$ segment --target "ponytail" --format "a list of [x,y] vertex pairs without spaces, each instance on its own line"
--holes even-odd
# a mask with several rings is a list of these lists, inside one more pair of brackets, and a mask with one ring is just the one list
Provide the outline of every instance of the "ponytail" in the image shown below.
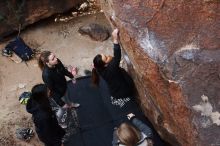
[[98,72],[104,69],[105,64],[102,60],[102,56],[99,54],[95,56],[93,60],[93,63],[94,67],[92,71],[92,81],[95,86],[98,86],[99,85],[99,81],[100,81]]
[[38,65],[41,70],[43,70],[44,66],[45,66],[42,60],[41,61],[41,57],[39,57],[38,61]]
[[43,51],[40,55],[38,61],[38,66],[39,66],[41,70],[43,70],[46,64],[49,60],[49,57],[51,53],[50,51]]
[[100,81],[99,76],[95,68],[93,68],[92,71],[92,83],[96,86],[100,85],[99,84],[99,79]]

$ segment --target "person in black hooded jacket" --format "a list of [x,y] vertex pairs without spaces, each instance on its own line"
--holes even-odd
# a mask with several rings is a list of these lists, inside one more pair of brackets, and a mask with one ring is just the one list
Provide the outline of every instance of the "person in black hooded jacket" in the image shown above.
[[28,101],[26,107],[27,113],[28,111],[31,115],[32,113],[32,118],[34,123],[36,132],[39,138],[45,145],[46,146],[59,146],[63,145],[62,143],[62,139],[65,134],[65,131],[59,126],[55,115],[52,111],[47,94],[47,89],[46,85],[42,84],[36,84],[32,89],[32,93],[31,97]]

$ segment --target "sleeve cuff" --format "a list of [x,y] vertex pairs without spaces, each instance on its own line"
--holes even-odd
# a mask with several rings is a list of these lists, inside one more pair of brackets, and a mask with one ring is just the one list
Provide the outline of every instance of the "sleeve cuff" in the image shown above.
[[131,121],[137,117],[135,116],[134,116],[130,118],[130,122]]

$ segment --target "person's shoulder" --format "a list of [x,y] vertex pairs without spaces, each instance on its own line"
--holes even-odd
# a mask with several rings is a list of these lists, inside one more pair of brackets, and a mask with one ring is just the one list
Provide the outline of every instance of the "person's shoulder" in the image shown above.
[[104,69],[99,72],[99,74],[105,78],[107,75],[108,77],[111,71],[110,67],[111,68],[108,64],[108,66],[104,68]]
[[61,60],[58,58],[57,57],[58,64],[62,64]]
[[63,66],[63,64],[60,59],[57,58],[58,63],[54,66],[57,68],[59,68]]
[[44,70],[42,72],[42,76],[43,78],[47,78],[51,76],[51,74],[50,76],[51,72],[50,69],[46,68],[44,68]]
[[42,72],[42,75],[47,75],[49,73],[49,69],[46,67],[45,67]]
[[107,67],[106,67],[108,71],[112,72],[113,70],[113,72],[117,71],[117,73],[120,69],[120,66],[116,65],[115,64],[115,60],[116,62],[115,57],[113,57],[111,61],[109,63]]

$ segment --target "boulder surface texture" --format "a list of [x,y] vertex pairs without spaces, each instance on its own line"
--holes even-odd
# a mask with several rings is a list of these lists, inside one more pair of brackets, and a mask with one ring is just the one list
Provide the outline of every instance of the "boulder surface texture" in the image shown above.
[[20,24],[22,29],[23,28],[29,24],[31,24],[40,20],[41,19],[46,18],[54,14],[59,13],[65,12],[85,1],[86,0],[35,0],[1,0],[0,3],[0,36],[1,38],[9,34],[18,30]]
[[100,0],[100,4],[106,16],[113,26],[119,28],[120,32],[121,45],[129,57],[128,62],[130,65],[131,73],[135,81],[139,95],[140,105],[145,114],[150,120],[163,139],[174,146],[208,146],[220,144],[220,0],[117,0]]
[[109,32],[107,28],[99,24],[94,23],[91,23],[87,24],[79,28],[78,32],[82,35],[86,35],[90,37],[92,40],[97,41],[104,41],[108,39],[109,37]]

